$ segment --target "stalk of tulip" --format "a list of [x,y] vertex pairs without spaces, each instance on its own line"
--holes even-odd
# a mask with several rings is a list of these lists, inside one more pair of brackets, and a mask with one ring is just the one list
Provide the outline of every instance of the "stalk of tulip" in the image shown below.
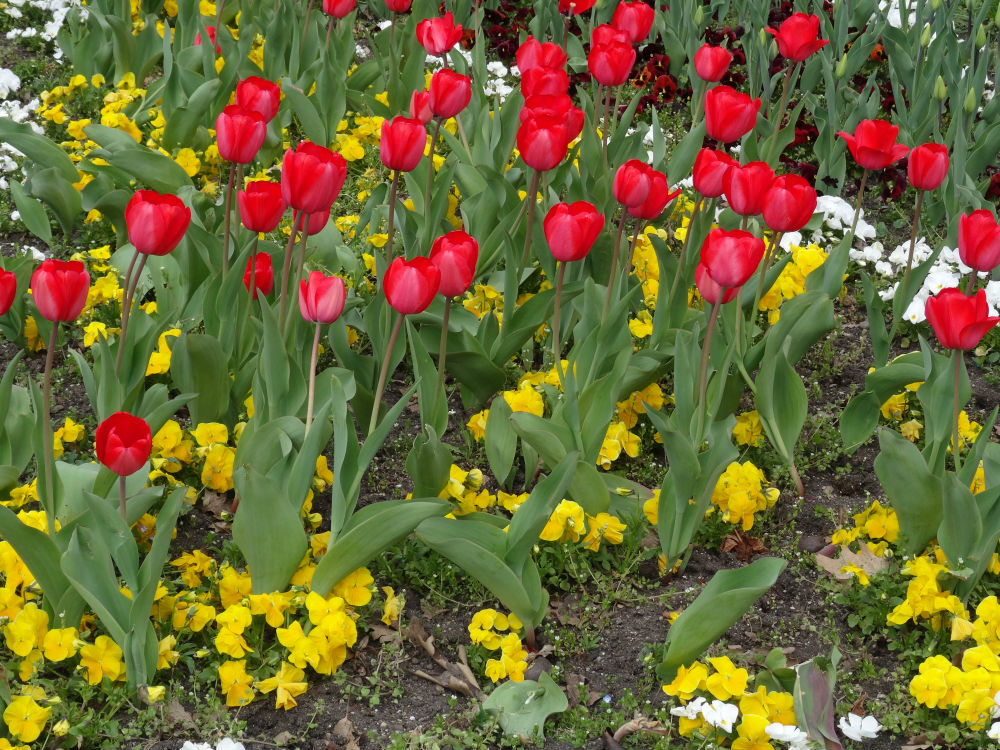
[[229,243],[231,231],[232,205],[232,199],[234,191],[234,187],[237,182],[242,184],[243,178],[243,164],[230,163],[230,167],[225,196],[222,259],[222,272],[223,278],[227,275],[229,268]]
[[285,250],[285,255],[283,263],[280,294],[279,317],[278,327],[280,331],[284,331],[288,304],[287,295],[289,276],[296,233],[300,231],[304,232],[303,225],[306,215],[304,211],[298,211],[297,221],[294,221]]
[[[121,315],[121,329],[115,367],[116,377],[120,374],[121,365],[125,344],[132,303],[136,286],[148,257],[146,253],[140,253],[138,248],[134,253],[124,279],[125,285],[123,292]],[[136,268],[137,258],[139,262]]]
[[961,349],[954,349],[952,353],[954,370],[953,379],[954,386],[953,391],[953,425],[952,440],[954,469],[957,474],[961,468],[960,461],[960,432],[959,428],[960,412],[959,383],[960,383],[963,352]]
[[[774,152],[777,146],[779,134],[782,129],[782,120],[786,111],[789,91],[791,87],[792,80],[797,79],[803,63],[796,61],[786,67],[786,74],[783,85],[781,97],[776,117],[774,121],[774,131],[769,141],[766,158],[763,160],[770,165],[776,156]],[[795,123],[789,123],[793,128]]]
[[706,400],[707,392],[707,374],[711,348],[711,344],[720,309],[724,301],[726,289],[721,287],[712,308],[706,327],[696,384],[697,401],[696,408],[698,415],[697,430],[695,434],[695,445],[700,445],[703,437],[707,410]]
[[51,332],[46,351],[43,375],[43,460],[46,482],[45,495],[47,495],[46,514],[49,537],[55,536],[56,530],[54,526],[54,490],[53,486],[54,464],[54,434],[51,423],[51,393],[52,371],[54,360],[54,352],[56,347],[59,321],[53,321]]
[[[399,173],[399,169],[393,169],[388,202],[387,233],[387,238],[385,248],[385,260],[386,268],[393,262],[394,213],[398,190]],[[428,169],[432,171],[433,165],[429,164]]]
[[518,270],[517,281],[520,282],[520,273],[527,264],[530,250],[538,188],[540,183],[541,171],[534,169],[524,201],[523,207],[526,213],[526,232],[520,266]]
[[[429,156],[427,164],[427,171],[425,180],[424,209],[425,214],[429,211],[430,194],[434,173],[434,156],[441,125],[441,118],[435,117],[435,121],[431,141]],[[430,229],[430,222],[428,222],[428,232]]]
[[620,246],[626,218],[628,215],[627,211],[623,210],[617,229],[610,270],[607,289],[601,317],[602,323],[606,320],[612,294],[616,284],[616,275],[618,258],[620,250]]
[[314,407],[315,393],[316,369],[318,358],[318,350],[321,333],[321,323],[317,321],[315,324],[315,329],[311,352],[310,367],[310,377],[308,389],[306,418],[305,425],[306,434],[308,434],[311,425]]
[[700,193],[695,202],[678,258],[678,264],[671,285],[668,299],[673,300],[679,286],[686,260],[691,234],[693,233],[694,223],[698,216],[703,203],[703,199]]
[[400,314],[395,321],[381,366],[374,399],[368,430],[369,435],[373,433],[378,423],[378,417],[380,406],[386,383],[392,352],[395,347],[401,327],[405,317],[404,315]]

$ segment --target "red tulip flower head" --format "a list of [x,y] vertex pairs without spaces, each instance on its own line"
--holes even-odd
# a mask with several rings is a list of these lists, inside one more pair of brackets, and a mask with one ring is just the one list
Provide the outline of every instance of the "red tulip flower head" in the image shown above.
[[947,147],[941,144],[927,143],[916,147],[910,152],[907,167],[908,179],[915,189],[922,190],[933,190],[940,186],[946,176],[949,165],[949,157]]
[[735,213],[742,216],[754,216],[761,213],[763,195],[774,182],[774,173],[765,162],[755,161],[747,164],[734,166],[727,171],[723,178],[724,193],[730,206]]
[[816,209],[817,201],[816,191],[805,178],[795,174],[778,176],[765,193],[762,200],[762,212],[764,220],[768,227],[777,232],[786,232],[799,231],[808,223]]
[[330,208],[337,197],[346,178],[346,162],[342,156],[325,147],[308,141],[300,143],[296,149],[287,149],[282,164],[281,180],[282,196],[286,204],[293,208],[308,214],[320,212]]
[[882,169],[904,157],[910,151],[907,146],[896,143],[899,128],[884,120],[862,120],[857,126],[853,135],[842,131],[836,133],[843,138],[856,162],[863,168],[873,170]]
[[389,11],[397,13],[407,12],[410,8],[412,4],[412,0],[385,0],[386,7]]
[[411,119],[415,119],[425,124],[429,122],[435,116],[430,106],[430,94],[428,90],[413,91],[410,102],[409,115]]
[[91,280],[81,261],[63,261],[50,259],[42,262],[33,272],[30,285],[33,299],[42,317],[50,321],[72,322],[79,316],[86,302]]
[[703,197],[714,198],[720,197],[724,191],[723,180],[730,168],[738,166],[738,162],[724,152],[703,148],[698,153],[693,168],[693,186]]
[[557,203],[548,212],[543,222],[543,230],[552,255],[558,261],[568,262],[582,259],[588,254],[604,226],[605,217],[597,211],[594,205],[586,201],[578,201],[572,204]]
[[415,119],[399,116],[382,122],[380,145],[380,156],[385,168],[407,172],[411,171],[416,167],[424,153],[427,142],[427,132],[423,123]]
[[383,280],[383,288],[388,304],[395,310],[403,315],[422,312],[427,308],[437,293],[441,280],[441,272],[428,258],[419,256],[409,261],[399,257],[394,260],[386,271]]
[[358,0],[323,0],[323,11],[329,15],[340,19],[344,18],[355,9]]
[[[214,47],[215,54],[219,56],[222,52],[221,46],[217,42],[217,30],[215,26],[209,25],[206,27],[209,40]],[[200,31],[196,33],[191,46],[201,46],[202,42],[202,36]]]
[[549,95],[539,94],[527,98],[519,114],[519,118],[522,123],[531,117],[543,115],[564,121],[570,141],[581,134],[584,123],[584,112],[573,105],[571,97],[567,94]]
[[612,192],[617,201],[627,207],[634,207],[641,206],[646,200],[652,186],[652,175],[654,171],[651,166],[636,159],[630,159],[620,166],[613,177]]
[[123,477],[133,474],[145,465],[150,456],[152,448],[152,438],[150,426],[142,418],[120,411],[111,415],[98,425],[96,432],[96,449],[98,460],[116,474]]
[[568,74],[564,68],[533,67],[523,72],[521,78],[521,87],[522,95],[526,100],[537,95],[559,95],[567,93],[569,84]]
[[764,254],[765,248],[763,240],[744,230],[725,230],[716,228],[709,231],[701,249],[700,262],[705,265],[707,272],[715,283],[728,289],[742,286],[755,272]]
[[627,208],[628,212],[631,216],[648,221],[658,218],[668,204],[676,198],[681,192],[680,188],[670,192],[666,175],[656,170],[651,170],[651,185],[649,194],[645,202],[638,206]]
[[474,278],[478,259],[479,246],[476,240],[464,231],[456,230],[437,238],[432,245],[429,257],[430,262],[436,266],[440,272],[440,285],[438,290],[444,297],[453,297],[466,291]]
[[764,30],[775,36],[779,52],[782,57],[798,62],[803,62],[814,53],[829,43],[829,40],[818,39],[820,21],[819,16],[796,12],[779,25],[779,29],[768,28]]
[[596,0],[559,0],[558,9],[559,13],[567,13],[571,16],[578,15],[591,9],[596,4]]
[[[244,284],[253,299],[257,299],[259,293],[266,296],[273,290],[274,282],[273,266],[271,256],[265,252],[258,252],[255,258],[249,258],[243,277]],[[254,289],[250,290],[252,276]]]
[[614,42],[596,45],[592,47],[588,55],[588,67],[595,80],[599,83],[606,86],[617,86],[623,84],[629,79],[636,57],[636,51],[630,42]]
[[755,125],[761,102],[759,98],[754,99],[725,85],[719,85],[708,90],[705,97],[705,117],[706,131],[709,137],[724,143],[735,142],[751,131]]
[[416,32],[417,39],[429,55],[440,56],[451,50],[463,37],[463,26],[455,24],[453,14],[449,11],[442,17],[426,19],[417,23]]
[[995,218],[988,210],[980,209],[959,217],[958,244],[960,258],[964,264],[980,272],[990,272],[1000,264],[1000,226]]
[[16,296],[17,288],[17,278],[15,273],[0,268],[0,315],[6,314],[10,309]]
[[325,324],[330,324],[337,320],[343,311],[346,299],[346,288],[343,279],[337,276],[327,276],[318,271],[312,271],[307,279],[300,281],[299,290],[299,301],[300,311],[304,320]]
[[216,120],[216,135],[219,154],[222,159],[239,164],[247,164],[253,161],[264,142],[266,135],[266,123],[263,117],[256,111],[243,109],[237,105],[230,105],[225,107]]
[[694,64],[697,75],[706,82],[719,82],[727,72],[733,56],[728,50],[722,47],[705,44],[694,54]]
[[554,169],[565,158],[570,138],[566,121],[545,115],[534,115],[523,121],[517,133],[517,144],[522,158],[527,165],[539,171]]
[[245,227],[252,232],[265,233],[273,231],[278,225],[287,207],[282,195],[282,188],[280,184],[264,180],[247,182],[246,189],[237,193],[237,202],[242,222]]
[[695,272],[695,282],[698,290],[703,299],[711,305],[715,305],[719,298],[720,292],[722,293],[722,299],[721,304],[727,303],[736,297],[741,287],[726,288],[724,292],[722,287],[713,280],[709,274],[707,266],[703,263],[699,262],[696,267]]
[[[308,214],[303,223],[302,230],[309,236],[313,236],[321,232],[325,227],[329,220],[330,214],[330,208],[319,212]],[[293,211],[293,226],[297,223],[298,211]]]
[[635,2],[620,2],[615,11],[612,18],[612,26],[628,34],[631,42],[636,43],[646,39],[654,21],[655,12],[653,7],[640,0]]
[[942,346],[949,349],[955,349],[967,351],[975,348],[983,337],[1000,321],[1000,317],[989,317],[985,290],[981,289],[974,295],[968,297],[956,288],[945,288],[934,297],[929,297],[925,304],[925,315]]
[[567,59],[567,54],[563,48],[552,42],[541,42],[529,35],[516,51],[516,64],[522,76],[529,70],[538,67],[556,69],[565,67]]
[[276,116],[279,107],[281,96],[280,88],[272,81],[256,76],[252,76],[242,80],[237,84],[235,98],[236,106],[259,113],[267,123]]
[[190,223],[191,211],[177,196],[170,194],[161,194],[151,190],[138,190],[128,202],[124,212],[129,240],[138,251],[147,255],[161,256],[170,253],[181,241]]
[[429,106],[434,115],[443,119],[454,117],[464,110],[471,100],[471,78],[447,68],[441,68],[432,75],[429,91]]

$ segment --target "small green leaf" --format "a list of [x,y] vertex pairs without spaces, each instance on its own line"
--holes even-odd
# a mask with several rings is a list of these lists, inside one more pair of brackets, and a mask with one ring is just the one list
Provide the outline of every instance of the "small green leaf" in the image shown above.
[[538,681],[524,680],[520,682],[509,681],[494,690],[483,704],[484,710],[496,715],[501,726],[506,734],[521,738],[526,743],[536,736],[544,742],[543,728],[548,716],[566,711],[568,707],[568,698],[547,673],[542,672]]

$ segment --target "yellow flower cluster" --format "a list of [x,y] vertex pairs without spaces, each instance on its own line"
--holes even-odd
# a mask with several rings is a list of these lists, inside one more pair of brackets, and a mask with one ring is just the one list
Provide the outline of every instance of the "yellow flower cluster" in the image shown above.
[[[976,730],[983,729],[990,720],[997,706],[994,697],[1000,689],[1000,661],[995,651],[987,645],[980,644],[963,652],[960,668],[942,655],[935,655],[923,661],[909,685],[910,694],[920,703],[931,708],[954,709],[956,719]],[[991,611],[987,615],[992,621],[998,608],[996,597],[992,595],[980,605],[980,610],[986,605]]]
[[606,471],[610,470],[612,462],[618,459],[623,452],[631,458],[636,458],[639,454],[641,443],[639,436],[628,430],[624,422],[612,422],[608,427],[597,458],[595,463]]
[[475,315],[480,320],[487,314],[492,312],[496,317],[498,324],[502,323],[503,305],[503,296],[502,292],[486,284],[476,284],[472,290],[466,292],[465,297],[462,303],[464,308]]
[[849,546],[860,538],[867,537],[866,544],[875,555],[880,556],[884,555],[889,545],[895,543],[899,534],[899,524],[896,512],[890,507],[883,507],[876,499],[867,509],[853,516],[855,526],[851,529],[837,529],[831,537],[834,544]]
[[666,231],[649,226],[637,237],[632,256],[632,273],[641,284],[643,296],[643,303],[646,309],[629,322],[630,332],[639,339],[649,335],[652,331],[651,319],[648,312],[655,310],[659,285],[660,271],[657,257],[649,236],[655,234],[662,240],[667,240]]
[[949,570],[944,553],[939,547],[935,547],[931,553],[918,556],[904,564],[903,573],[912,577],[907,587],[906,599],[894,608],[887,618],[889,624],[900,626],[911,620],[916,623],[921,619],[927,619],[935,630],[940,630],[945,624],[945,615],[965,620],[969,620],[969,614],[959,598],[941,587],[941,579],[947,575]]
[[712,495],[711,502],[721,510],[723,521],[741,525],[744,531],[751,530],[754,520],[754,514],[772,507],[779,497],[779,491],[775,488],[766,486],[766,480],[762,471],[749,461],[744,463],[732,462],[720,476]]
[[638,422],[639,415],[646,413],[647,407],[656,410],[661,409],[667,401],[673,402],[672,396],[668,399],[664,396],[662,389],[655,381],[639,391],[634,392],[623,401],[617,403],[617,413],[618,419],[628,429],[634,428]]
[[581,542],[584,548],[595,552],[599,550],[601,541],[611,544],[621,544],[626,525],[617,518],[605,512],[601,512],[594,516],[585,513],[579,504],[570,500],[562,500],[554,509],[540,535],[540,540],[558,542]]
[[527,652],[523,649],[518,633],[523,628],[522,624],[514,614],[504,614],[493,609],[482,609],[474,615],[468,627],[470,639],[474,644],[478,644],[491,651],[500,651],[500,658],[488,660],[485,670],[486,675],[495,683],[505,678],[518,682],[523,681],[524,673],[527,668]]
[[[805,278],[826,260],[828,253],[814,243],[805,247],[791,246],[791,259],[784,267],[773,285],[762,297],[759,304],[759,309],[768,312],[769,323],[774,324],[779,319],[780,307],[783,302],[801,294],[805,291]],[[780,247],[774,249],[780,252]]]
[[763,428],[757,410],[739,413],[736,418],[736,423],[733,429],[733,437],[737,444],[752,447],[758,447],[763,441],[764,437]]

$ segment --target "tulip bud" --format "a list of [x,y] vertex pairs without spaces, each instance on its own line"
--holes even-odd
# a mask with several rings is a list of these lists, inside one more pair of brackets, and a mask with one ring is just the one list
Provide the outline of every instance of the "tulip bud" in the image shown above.
[[699,5],[696,10],[693,16],[693,21],[696,26],[700,26],[703,20],[703,9],[701,5]]
[[[997,11],[994,17],[994,24],[1000,28],[1000,7],[999,5]],[[937,0],[938,4],[940,4],[940,0]],[[933,8],[933,1],[932,6]]]
[[947,88],[943,77],[939,75],[936,80],[933,91],[933,97],[940,101],[944,101],[947,97]]
[[758,34],[761,46],[768,46],[768,38],[767,34],[764,29],[760,29]]
[[965,113],[970,114],[976,110],[977,98],[974,89],[970,89],[965,99],[963,107]]
[[835,77],[839,79],[844,77],[846,73],[847,63],[847,58],[845,53],[839,60],[835,70]]
[[985,46],[987,40],[985,28],[982,26],[980,26],[977,32],[976,39],[976,43],[977,47],[981,48]]
[[941,0],[931,0],[930,6],[932,10],[932,11],[936,11],[940,8],[941,4]]
[[931,37],[931,29],[929,23],[924,26],[922,33],[920,41],[921,47],[925,48],[929,45]]

